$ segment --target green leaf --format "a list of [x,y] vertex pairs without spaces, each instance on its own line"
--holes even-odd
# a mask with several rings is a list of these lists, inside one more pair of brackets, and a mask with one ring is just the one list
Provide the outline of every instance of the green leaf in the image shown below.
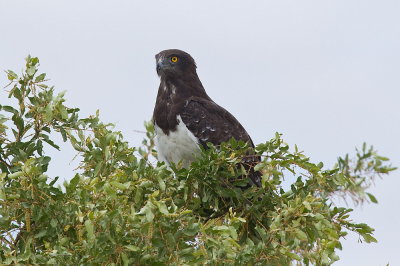
[[[58,150],[60,150],[60,147],[57,145],[50,139],[46,137],[45,136],[42,140],[49,144],[51,146],[57,149]],[[42,136],[44,135],[43,133]]]
[[369,198],[371,201],[372,202],[376,204],[378,203],[378,202],[374,195],[370,194],[371,193],[366,193]]
[[158,178],[157,179],[158,183],[161,191],[165,191],[166,187],[164,180],[160,177]]
[[34,236],[36,237],[34,238],[38,239],[43,237],[47,235],[47,230],[42,230]]
[[168,209],[165,203],[163,202],[158,202],[156,203],[158,208],[161,213],[166,215],[169,214]]
[[64,128],[60,128],[60,132],[62,136],[64,142],[68,141],[67,140],[67,136],[66,132]]
[[154,215],[151,208],[147,208],[145,213],[147,221],[150,222],[152,222],[154,218]]
[[364,240],[366,243],[370,243],[372,242],[376,243],[378,242],[377,239],[376,239],[370,234],[362,234],[362,236]]
[[287,255],[289,258],[299,261],[301,260],[301,257],[297,254],[289,252],[286,252],[285,255]]
[[85,226],[88,237],[88,238],[91,242],[94,241],[95,236],[94,235],[94,226],[91,220],[86,220],[84,224]]
[[79,174],[76,174],[70,181],[68,186],[68,190],[69,188],[70,192],[72,192],[76,189],[78,182],[79,184],[80,178]]
[[57,181],[59,178],[59,176],[56,176],[49,184],[49,186],[53,186]]
[[6,71],[8,79],[11,81],[15,79],[18,79],[18,75],[14,72],[11,70],[7,70],[9,71]]
[[18,114],[18,111],[12,107],[10,106],[2,106],[2,110],[12,113],[16,115]]
[[18,261],[27,261],[32,255],[31,249],[32,241],[32,237],[28,237],[28,238],[25,244],[24,248],[24,252],[17,257]]
[[61,105],[57,107],[59,108],[58,109],[61,115],[61,118],[65,120],[68,119],[68,113],[65,107]]
[[36,72],[36,67],[32,66],[26,69],[26,73],[30,76],[33,76]]
[[299,240],[303,240],[304,241],[308,240],[307,234],[299,229],[297,229],[296,232],[296,236]]
[[14,123],[17,127],[20,132],[22,133],[24,129],[24,120],[22,118],[17,115],[13,115],[12,118],[12,119]]
[[35,82],[39,82],[44,80],[46,75],[46,73],[43,73],[39,75],[35,78]]
[[54,113],[53,115],[53,109],[51,104],[47,104],[49,105],[46,105],[45,110],[45,120],[48,122],[52,121]]
[[100,161],[96,164],[95,170],[94,168],[93,176],[98,176],[99,173],[103,165],[103,163],[104,162]]
[[19,172],[15,172],[13,173],[8,175],[8,178],[13,179],[15,179],[23,175],[24,173],[21,171],[17,171]]
[[136,246],[132,245],[126,245],[125,248],[126,248],[130,251],[136,252],[140,250],[140,248]]
[[128,266],[129,264],[129,260],[127,255],[123,252],[121,254],[121,259],[123,263],[124,266]]
[[119,189],[124,190],[128,189],[130,185],[130,182],[128,182],[124,184],[121,183],[116,181],[111,181],[110,184],[115,187]]

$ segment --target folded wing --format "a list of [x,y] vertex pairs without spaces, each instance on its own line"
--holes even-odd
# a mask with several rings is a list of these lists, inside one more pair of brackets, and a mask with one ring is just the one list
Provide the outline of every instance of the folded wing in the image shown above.
[[[182,110],[180,113],[181,118],[187,127],[199,141],[199,142],[203,147],[207,148],[206,143],[210,142],[215,145],[225,142],[232,138],[247,142],[249,146],[254,148],[254,145],[249,135],[244,128],[236,118],[226,110],[212,101],[207,99],[195,97],[190,97],[183,106]],[[253,170],[254,166],[260,161],[260,156],[250,155],[242,160],[242,164],[249,170],[249,178],[258,186],[260,186],[260,173]]]

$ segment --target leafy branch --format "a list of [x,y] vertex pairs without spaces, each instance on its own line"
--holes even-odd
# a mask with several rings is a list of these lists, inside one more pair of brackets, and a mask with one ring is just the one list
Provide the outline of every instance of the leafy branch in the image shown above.
[[[270,141],[257,145],[256,152],[264,159],[255,168],[262,173],[262,187],[242,188],[247,186],[247,169],[238,166],[247,154],[248,148],[245,143],[232,140],[217,147],[210,145],[187,170],[178,165],[169,166],[151,161],[157,156],[154,147],[154,130],[151,123],[145,123],[146,135],[142,147],[131,147],[123,138],[123,133],[113,130],[113,125],[101,122],[99,112],[86,118],[79,118],[79,109],[66,106],[64,93],[55,94],[55,89],[47,85],[46,75],[38,73],[39,59],[27,56],[25,70],[21,76],[12,71],[6,72],[10,82],[9,97],[17,102],[11,106],[0,104],[0,261],[4,264],[121,264],[125,265],[158,264],[214,264],[289,265],[294,262],[306,265],[330,265],[339,259],[335,251],[342,248],[341,241],[348,232],[358,233],[365,243],[376,242],[372,228],[365,224],[351,221],[351,208],[334,206],[332,199],[337,195],[361,203],[368,200],[377,204],[377,199],[367,191],[373,180],[395,170],[390,164],[372,148],[364,144],[353,159],[348,155],[339,158],[333,169],[325,169],[322,163],[314,163],[295,146],[293,152],[278,133]],[[76,150],[80,164],[70,180],[65,182],[63,188],[56,184],[58,177],[49,177],[46,173],[51,160],[61,160],[45,155],[49,147],[61,149],[53,139],[55,132]],[[283,187],[283,179],[294,179],[289,188]]]

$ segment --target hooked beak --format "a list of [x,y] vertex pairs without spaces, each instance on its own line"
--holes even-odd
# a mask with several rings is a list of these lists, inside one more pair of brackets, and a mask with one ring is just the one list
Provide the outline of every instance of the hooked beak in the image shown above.
[[165,67],[164,58],[162,56],[156,55],[156,69],[158,74],[160,75],[160,71]]
[[158,73],[161,69],[162,69],[164,65],[163,66],[163,62],[159,60],[160,61],[157,61],[156,67]]

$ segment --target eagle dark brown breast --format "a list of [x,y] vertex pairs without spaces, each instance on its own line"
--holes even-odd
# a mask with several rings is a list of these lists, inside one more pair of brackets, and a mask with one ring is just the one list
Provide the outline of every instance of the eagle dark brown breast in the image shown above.
[[[156,56],[157,72],[160,78],[160,84],[153,116],[153,122],[155,127],[156,139],[156,144],[158,152],[158,159],[168,164],[182,161],[184,167],[188,167],[200,151],[200,145],[207,149],[207,142],[218,145],[233,138],[247,142],[250,146],[254,148],[254,144],[246,131],[236,118],[226,110],[214,102],[207,94],[196,72],[196,64],[193,58],[187,53],[183,51],[175,49],[161,51]],[[249,156],[241,162],[249,171],[249,177],[254,184],[260,187],[260,173],[252,169],[260,160],[260,156]]]

